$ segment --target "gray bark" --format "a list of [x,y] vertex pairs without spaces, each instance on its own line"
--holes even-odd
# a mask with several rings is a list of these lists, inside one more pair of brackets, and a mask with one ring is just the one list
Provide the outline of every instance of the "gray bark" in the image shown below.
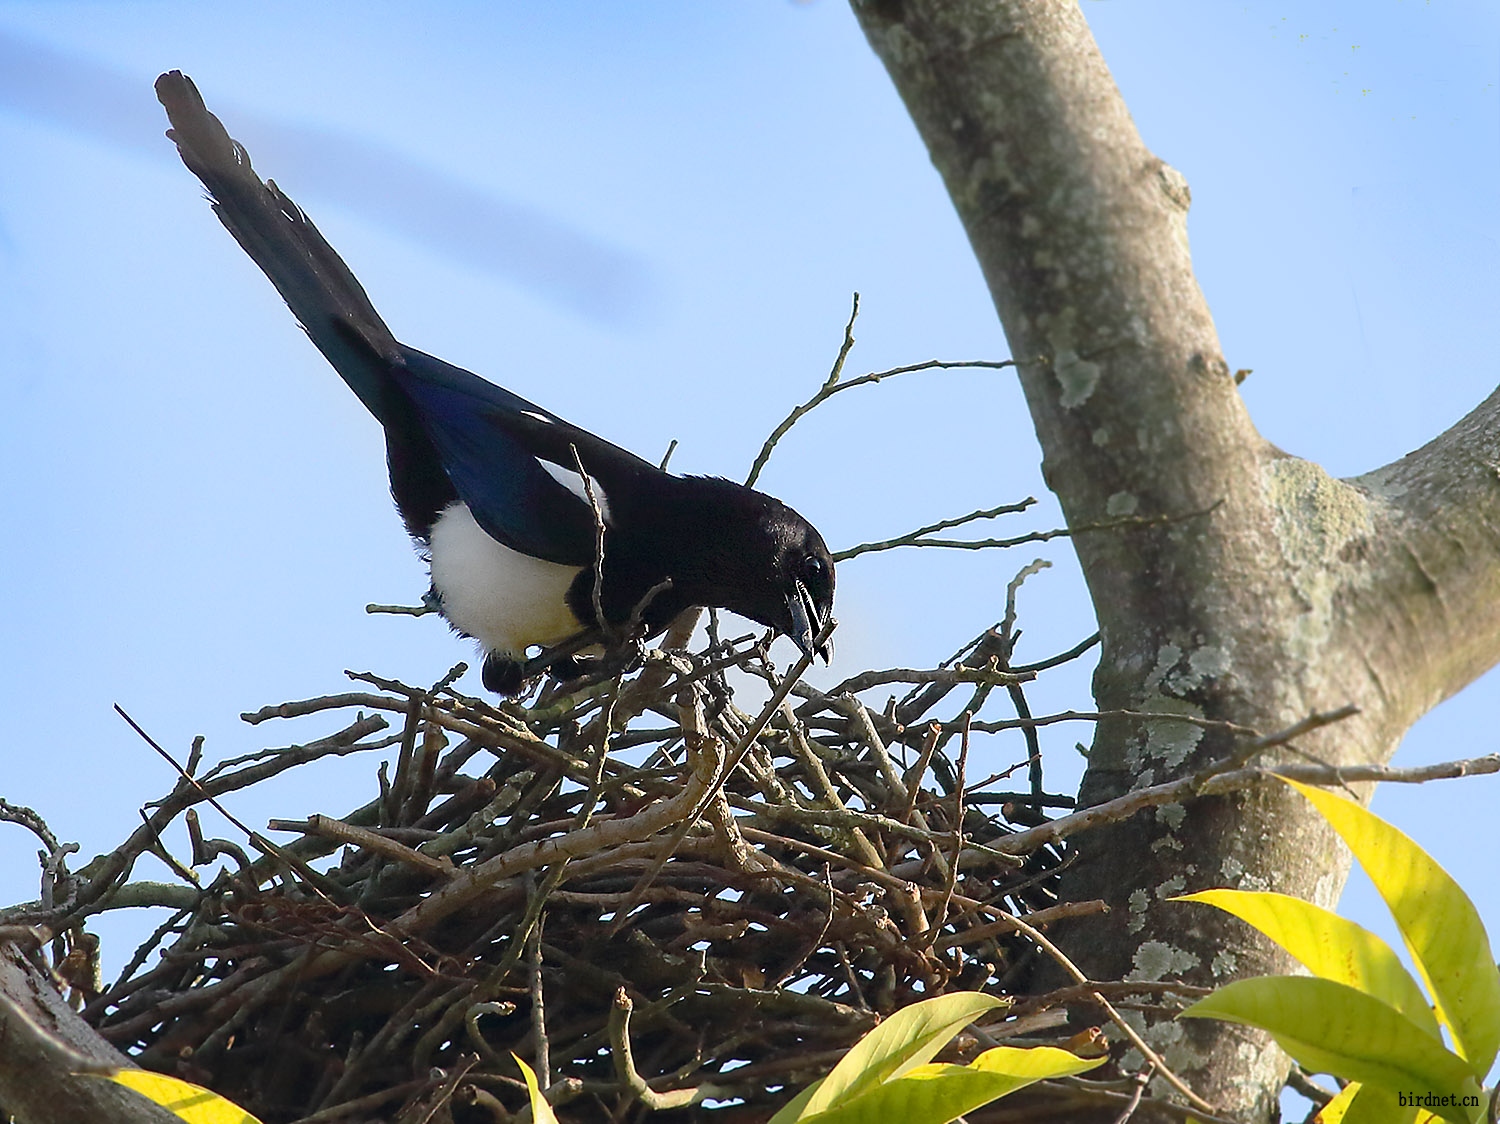
[[134,1065],[102,1040],[63,999],[48,976],[12,944],[0,944],[0,1113],[22,1124],[168,1124],[182,1124],[178,1117],[135,1093],[87,1071],[107,1071]]
[[[1299,747],[1330,763],[1387,761],[1412,721],[1500,660],[1500,393],[1424,448],[1368,475],[1342,481],[1264,441],[1248,417],[1192,271],[1185,223],[1190,194],[1182,177],[1145,148],[1076,4],[1067,0],[853,0],[857,18],[907,106],[966,228],[1016,360],[1043,454],[1043,473],[1073,526],[1130,514],[1182,516],[1170,524],[1083,534],[1074,539],[1104,638],[1094,689],[1099,709],[1171,710],[1276,731],[1315,711],[1357,703],[1360,716],[1306,737]],[[1166,808],[1082,837],[1066,893],[1109,900],[1115,909],[1068,932],[1065,946],[1095,979],[1182,977],[1204,985],[1287,968],[1279,954],[1225,915],[1164,899],[1210,886],[1276,889],[1332,906],[1342,887],[1349,859],[1301,799],[1268,785],[1263,790]],[[1239,1119],[1269,1118],[1286,1060],[1242,1028],[1193,1022],[1153,1025],[1148,1037],[1206,1098]],[[1230,743],[1201,729],[1107,721],[1098,727],[1080,797],[1088,805],[1183,774],[1227,753]]]

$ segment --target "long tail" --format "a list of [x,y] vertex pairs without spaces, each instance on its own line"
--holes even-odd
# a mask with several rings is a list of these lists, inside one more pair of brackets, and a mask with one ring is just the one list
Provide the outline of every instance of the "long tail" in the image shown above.
[[392,495],[410,533],[425,540],[436,517],[457,496],[438,455],[394,372],[406,364],[406,353],[375,310],[359,282],[301,209],[271,181],[260,181],[244,148],[230,137],[219,119],[209,112],[193,82],[178,70],[159,76],[155,89],[173,127],[168,132],[186,165],[208,189],[216,216],[273,284],[318,349],[384,428]]
[[275,286],[311,339],[357,396],[387,429],[405,424],[389,371],[403,361],[400,346],[351,272],[303,212],[271,181],[261,182],[244,149],[208,109],[192,80],[177,70],[160,75],[154,87],[173,127],[166,134],[176,145],[184,163],[207,188],[216,216]]

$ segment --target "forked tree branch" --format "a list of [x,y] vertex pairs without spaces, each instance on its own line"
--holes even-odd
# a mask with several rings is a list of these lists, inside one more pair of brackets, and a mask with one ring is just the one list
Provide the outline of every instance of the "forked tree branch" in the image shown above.
[[[1144,146],[1075,0],[852,0],[856,14],[915,122],[973,245],[1014,356],[1042,356],[1017,368],[1043,453],[1043,473],[1074,529],[1112,519],[1213,509],[1202,519],[1072,537],[1099,619],[1103,647],[1095,685],[1099,711],[1167,711],[1260,729],[1279,729],[1308,713],[1352,702],[1358,716],[1308,736],[1307,748],[1331,766],[1385,763],[1412,721],[1500,659],[1500,398],[1492,398],[1431,444],[1395,464],[1346,483],[1268,444],[1252,426],[1193,273],[1187,238],[1188,188],[1182,177]],[[1212,920],[1187,932],[1164,903],[1171,891],[1244,882],[1332,904],[1348,863],[1314,813],[1276,790],[1254,790],[1088,833],[1063,883],[1068,898],[1108,900],[1116,909],[1079,922],[1071,950],[1093,979],[1124,978],[1165,957],[1197,984],[1225,982],[1210,966],[1234,961],[1237,976],[1285,969],[1287,961],[1266,943]],[[1179,736],[1106,720],[1098,726],[1078,804],[1083,809],[1193,773],[1230,752],[1223,730],[1197,729]],[[1271,1110],[1285,1065],[1273,1050],[1244,1050],[1231,1034],[1163,1025],[1199,1057],[1195,1088],[1234,1115],[1257,1119]]]

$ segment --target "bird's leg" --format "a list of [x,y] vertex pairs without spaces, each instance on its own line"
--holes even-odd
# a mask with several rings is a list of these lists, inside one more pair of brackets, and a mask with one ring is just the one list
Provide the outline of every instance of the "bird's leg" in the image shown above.
[[596,628],[580,632],[553,646],[544,648],[536,655],[523,661],[512,661],[494,652],[486,659],[486,668],[491,661],[515,663],[521,682],[532,680],[545,673],[549,673],[556,679],[566,681],[590,672],[597,660],[577,656],[582,650],[606,643],[608,638]]
[[723,668],[712,671],[704,680],[708,698],[706,709],[710,721],[716,720],[732,699],[731,694]]
[[546,669],[553,679],[560,681],[570,681],[581,677],[589,673],[594,660],[574,655],[563,655],[551,662]]
[[584,657],[573,655],[561,655],[551,661],[545,670],[555,679],[561,681],[570,681],[586,677],[598,681],[629,673],[637,669],[644,661],[645,645],[640,637],[632,637],[618,641],[598,656]]

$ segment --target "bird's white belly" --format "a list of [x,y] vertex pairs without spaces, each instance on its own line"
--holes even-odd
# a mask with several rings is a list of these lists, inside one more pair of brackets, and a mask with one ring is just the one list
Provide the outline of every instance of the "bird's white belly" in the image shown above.
[[441,600],[444,616],[463,632],[479,640],[485,649],[521,659],[529,645],[554,645],[578,632],[583,627],[566,605],[565,594],[582,567],[567,566],[524,555],[496,542],[479,526],[465,503],[453,502],[439,515],[429,537],[432,583]]

